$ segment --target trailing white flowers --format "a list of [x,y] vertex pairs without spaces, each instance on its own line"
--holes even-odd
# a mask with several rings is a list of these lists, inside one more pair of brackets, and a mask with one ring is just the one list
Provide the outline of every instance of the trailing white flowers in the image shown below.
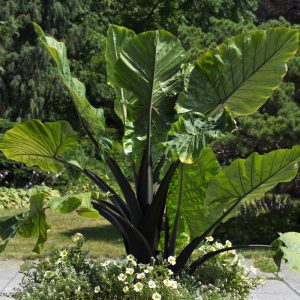
[[[239,300],[247,298],[250,290],[262,283],[262,279],[254,276],[256,271],[253,267],[249,268],[242,264],[242,257],[234,251],[229,251],[210,259],[191,276],[183,272],[179,275],[173,274],[171,267],[176,264],[176,256],[170,256],[165,259],[160,255],[156,258],[152,257],[148,264],[138,262],[133,255],[113,260],[105,260],[101,262],[86,258],[87,252],[81,250],[85,238],[79,233],[73,236],[72,241],[76,244],[71,248],[54,250],[52,254],[41,261],[31,275],[25,279],[21,285],[23,290],[18,292],[16,298],[22,300],[38,300],[42,299],[49,300],[62,299],[66,300],[81,299],[106,299],[142,300],[147,299],[162,300],[229,299],[235,299]],[[208,237],[205,243],[195,251],[193,259],[196,259],[212,251],[225,248],[232,245],[228,240],[224,245],[214,241],[212,237]],[[35,283],[34,278],[39,278]]]

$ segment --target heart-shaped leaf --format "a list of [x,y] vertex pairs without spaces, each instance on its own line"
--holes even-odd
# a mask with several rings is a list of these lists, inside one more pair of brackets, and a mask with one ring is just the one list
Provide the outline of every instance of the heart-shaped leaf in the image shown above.
[[56,173],[60,170],[62,165],[54,160],[60,158],[63,153],[73,150],[77,143],[76,139],[76,135],[69,123],[65,121],[49,122],[43,123],[38,120],[32,120],[16,126],[6,132],[0,144],[0,149],[7,158],[24,163],[29,167],[36,165],[45,171],[50,171]]
[[190,75],[187,91],[180,96],[177,107],[178,112],[183,113],[190,111],[196,111],[206,114],[216,114],[226,108],[235,116],[253,113],[266,102],[276,88],[278,87],[287,71],[287,62],[294,56],[298,49],[298,30],[283,28],[273,28],[263,31],[258,31],[246,33],[233,38],[218,47],[214,50],[208,52],[199,58],[193,70]]

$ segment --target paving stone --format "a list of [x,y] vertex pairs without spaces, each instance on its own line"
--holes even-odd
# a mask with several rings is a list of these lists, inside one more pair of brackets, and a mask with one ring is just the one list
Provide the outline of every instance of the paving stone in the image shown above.
[[3,260],[5,261],[0,261],[0,300],[3,300],[8,299],[12,300],[14,298],[9,298],[3,295],[6,294],[10,293],[17,287],[18,287],[21,281],[23,276],[19,272],[21,264],[23,264],[23,261],[9,260]]
[[[283,264],[277,278],[276,274],[265,273],[258,271],[257,273],[266,277],[267,281],[265,285],[259,287],[251,293],[250,299],[253,300],[300,300],[300,278],[299,274],[291,271]],[[247,260],[247,265],[253,265],[253,260]]]

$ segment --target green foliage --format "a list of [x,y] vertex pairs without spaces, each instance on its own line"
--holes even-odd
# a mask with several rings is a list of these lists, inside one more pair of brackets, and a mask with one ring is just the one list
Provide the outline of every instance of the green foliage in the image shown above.
[[69,123],[65,121],[49,122],[43,123],[38,120],[32,120],[14,127],[7,131],[4,135],[0,145],[0,149],[6,157],[24,163],[28,166],[37,166],[44,171],[49,171],[57,174],[61,168],[61,165],[56,162],[55,159],[60,157],[65,152],[73,150],[76,145],[76,135]]
[[[169,234],[177,234],[176,241],[177,247],[181,248],[187,244],[192,239],[198,236],[198,234],[206,229],[208,225],[203,221],[207,219],[204,200],[205,199],[207,186],[210,180],[222,170],[214,154],[211,149],[207,148],[207,149],[202,150],[198,159],[194,164],[182,164],[176,171],[170,183],[167,199],[168,221],[171,229]],[[176,222],[178,222],[177,228],[178,232],[174,232]],[[180,215],[176,218],[176,213],[180,212]]]
[[[125,259],[113,261],[108,260],[101,262],[88,258],[88,252],[83,249],[83,236],[77,232],[72,238],[74,245],[69,248],[53,250],[46,258],[34,264],[32,269],[27,272],[21,286],[14,293],[15,298],[21,300],[29,299],[34,300],[42,298],[46,300],[67,299],[101,299],[105,300],[114,299],[160,299],[173,300],[178,299],[193,300],[199,298],[206,299],[244,299],[248,296],[250,291],[263,282],[261,278],[251,278],[250,272],[254,272],[241,264],[242,258],[233,251],[215,258],[213,262],[204,266],[202,270],[193,277],[186,274],[176,278],[169,269],[171,258],[169,260],[153,259],[150,264],[138,264],[133,256],[129,256]],[[212,243],[197,249],[196,256],[210,251],[215,247],[224,247],[221,243]]]
[[294,30],[287,31],[281,28],[276,28],[265,31],[258,31],[241,35],[227,41],[213,50],[206,52],[203,56],[199,57],[193,70],[190,75],[187,91],[180,96],[177,105],[178,112],[194,111],[198,111],[205,114],[209,113],[216,114],[225,107],[236,117],[240,115],[246,115],[256,112],[266,101],[272,94],[274,89],[278,87],[287,71],[286,63],[296,54],[298,41],[298,31]]
[[[225,252],[221,255],[213,257],[200,267],[194,274],[194,279],[200,290],[202,290],[204,294],[204,299],[248,299],[251,290],[264,283],[264,279],[260,276],[256,276],[256,269],[252,267],[249,268],[241,263],[244,259],[242,255],[237,253],[235,250]],[[213,238],[212,237],[208,237],[205,243],[200,247],[195,250],[193,257],[194,259],[202,257],[208,253],[228,247],[232,246],[231,242],[227,240],[224,244],[217,242],[212,242]]]
[[216,213],[216,216],[211,214],[212,219],[217,219],[219,215],[229,207],[233,208],[225,213],[231,216],[237,209],[240,204],[262,197],[266,192],[274,187],[280,182],[288,182],[296,176],[298,171],[298,162],[300,158],[300,147],[296,146],[291,149],[285,149],[275,150],[265,155],[261,155],[254,153],[246,159],[236,159],[230,166],[226,167],[220,172],[209,182],[205,199],[208,210]]
[[[299,82],[298,78],[300,73],[299,63],[300,57],[298,53],[288,64],[289,68],[285,80],[261,109],[255,114],[238,118],[238,130],[228,139],[219,143],[215,146],[216,152],[223,154],[218,157],[223,163],[229,163],[233,158],[240,157],[246,157],[254,151],[261,153],[265,153],[272,150],[280,148],[288,148],[297,144],[299,139],[299,125],[300,121],[299,110]],[[259,29],[264,29],[278,27],[293,28],[299,30],[299,25],[292,25],[283,18],[277,20],[270,20],[257,26],[250,22],[246,24],[232,22],[231,20],[224,20],[212,19],[206,30],[191,26],[181,26],[179,29],[179,37],[188,51],[190,59],[195,59],[198,55],[203,53],[208,49],[214,48],[217,44],[226,40],[232,36],[238,34]]]
[[71,100],[50,63],[50,59],[44,50],[37,46],[36,40],[30,22],[35,22],[41,25],[47,33],[68,41],[70,62],[73,71],[87,87],[87,95],[94,105],[104,107],[110,124],[119,125],[117,118],[112,114],[112,101],[114,97],[110,88],[106,86],[106,74],[104,54],[105,50],[105,33],[110,23],[120,24],[139,32],[151,29],[164,28],[175,33],[180,25],[185,23],[200,26],[206,25],[211,17],[227,17],[237,21],[252,18],[256,7],[257,0],[222,1],[185,1],[178,0],[156,1],[128,0],[114,1],[106,0],[98,2],[90,0],[81,1],[73,0],[67,2],[56,0],[52,0],[47,2],[30,0],[23,3],[14,0],[1,3],[0,22],[0,86],[0,116],[22,121],[31,118],[40,118],[44,120],[52,120],[65,119],[76,125]]
[[46,37],[41,28],[34,22],[34,26],[44,47],[48,50],[54,61],[57,66],[60,75],[64,84],[70,92],[77,114],[89,136],[93,138],[93,140],[98,147],[100,152],[100,155],[104,157],[106,153],[110,151],[111,143],[109,139],[105,137],[105,121],[103,109],[95,109],[86,98],[85,91],[86,90],[84,84],[80,82],[77,78],[73,77],[70,72],[70,68],[67,57],[66,47],[62,42],[58,42],[54,39],[50,37]]
[[[129,182],[110,151],[104,151],[103,144],[108,141],[105,135],[103,110],[93,108],[86,98],[84,85],[71,75],[64,44],[44,35],[42,28],[34,24],[43,45],[48,49],[58,67],[59,72],[72,97],[84,130],[95,146],[96,151],[115,178],[123,197],[98,174],[86,168],[63,154],[75,146],[74,133],[65,121],[43,123],[33,120],[17,126],[7,131],[1,143],[0,148],[8,158],[23,162],[29,166],[36,165],[45,170],[56,171],[58,163],[81,172],[103,191],[104,195],[95,192],[66,196],[44,206],[42,194],[31,197],[30,210],[25,219],[17,222],[20,233],[27,237],[37,236],[38,240],[34,250],[39,253],[47,237],[47,225],[44,210],[48,208],[65,213],[76,210],[82,216],[97,217],[99,213],[115,226],[122,235],[127,253],[135,256],[139,263],[148,263],[160,252],[159,243],[163,233],[162,254],[165,260],[176,252],[176,239],[180,226],[181,213],[189,230],[191,241],[180,253],[177,262],[171,263],[174,272],[180,273],[186,266],[191,274],[208,259],[222,252],[235,249],[243,246],[231,247],[210,252],[199,258],[189,266],[189,260],[193,252],[216,227],[232,216],[240,204],[262,195],[280,182],[287,182],[293,179],[297,173],[300,156],[299,145],[289,149],[277,150],[264,155],[254,153],[246,159],[236,160],[229,166],[220,170],[219,165],[208,146],[236,128],[234,117],[255,112],[270,96],[272,89],[276,88],[287,71],[287,62],[296,53],[298,46],[298,31],[289,29],[278,28],[242,34],[224,43],[198,58],[195,64],[185,63],[185,53],[178,39],[170,33],[162,30],[144,32],[124,40],[124,28],[115,26],[109,29],[107,47],[112,50],[118,44],[118,58],[114,61],[110,55],[105,55],[109,61],[109,80],[122,98],[122,88],[132,94],[136,100],[119,103],[125,106],[123,120],[125,129],[123,143],[124,152],[131,158],[134,183]],[[189,187],[190,182],[184,178],[183,171],[191,171],[190,177],[199,170],[185,168],[184,162],[191,164],[200,162],[200,169],[204,171],[202,182]],[[179,167],[179,187],[174,194],[168,193],[170,181]],[[189,218],[195,218],[191,212],[195,206],[202,217],[200,222],[191,223]],[[130,131],[133,155],[128,151],[127,128],[128,121],[132,124]],[[171,214],[165,213],[167,201],[176,207]],[[197,192],[190,194],[191,187],[201,191],[201,198],[197,198]],[[205,164],[207,157],[211,163],[208,169]],[[254,98],[249,94],[249,90],[254,91]],[[186,196],[188,203],[182,206]],[[198,110],[201,114],[191,113]]]
[[256,199],[248,203],[243,204],[234,218],[227,221],[224,225],[217,228],[214,233],[215,238],[222,241],[227,239],[232,241],[235,244],[244,244],[248,243],[255,244],[269,244],[277,238],[277,233],[280,232],[300,231],[300,224],[299,220],[300,208],[300,201],[287,194],[276,194],[270,193],[265,195],[262,199]]
[[29,206],[29,200],[32,195],[39,193],[43,193],[46,201],[51,200],[49,199],[60,197],[60,193],[56,190],[46,186],[36,186],[30,189],[19,189],[0,187],[0,209],[11,209],[28,208]]
[[28,238],[37,237],[37,241],[32,251],[40,254],[44,244],[47,239],[47,233],[50,227],[46,220],[44,205],[45,195],[42,193],[31,195],[29,202],[30,207],[28,212],[18,214],[18,215],[10,217],[5,217],[1,218],[1,233],[2,243],[0,246],[1,250],[3,251],[9,240],[13,237],[18,233],[22,236]]
[[[171,34],[164,31],[153,31],[140,34],[128,41],[122,50],[119,58],[115,65],[114,72],[115,80],[119,86],[132,93],[138,100],[128,105],[131,113],[128,117],[128,121],[132,123],[130,138],[125,142],[127,154],[133,151],[135,158],[135,162],[138,163],[144,149],[145,145],[137,142],[138,139],[145,138],[147,130],[153,135],[153,144],[165,141],[170,124],[175,120],[175,112],[174,107],[176,98],[174,96],[181,90],[181,65],[184,61],[184,50],[179,40]],[[142,118],[139,116],[151,114],[150,117]],[[153,159],[157,158],[153,153]],[[125,130],[125,140],[127,135]],[[149,123],[150,119],[153,124]]]
[[166,144],[177,157],[178,155],[181,162],[187,164],[191,164],[198,159],[202,149],[216,140],[224,137],[237,128],[234,120],[226,110],[221,115],[221,116],[213,118],[209,117],[208,118],[200,113],[193,113],[184,115],[179,117],[178,121],[173,124],[168,133],[168,140]]
[[281,233],[279,237],[276,241],[273,242],[273,246],[278,248],[276,249],[278,249],[276,254],[275,255],[274,259],[277,264],[278,268],[280,268],[281,259],[283,259],[285,262],[288,268],[299,273],[300,273],[300,233],[294,232],[289,232],[287,233]]
[[93,208],[91,204],[92,200],[97,201],[97,200],[106,199],[109,197],[109,194],[104,194],[97,192],[85,192],[87,193],[76,194],[64,196],[65,197],[56,198],[48,202],[47,206],[52,210],[57,212],[64,213],[69,213],[75,211],[81,216],[90,218],[94,218],[96,219],[100,217],[98,211]]
[[261,272],[268,273],[276,273],[278,270],[278,268],[272,259],[264,257],[259,258],[255,259],[254,264],[254,266],[260,270]]
[[34,194],[30,199],[30,208],[27,216],[23,219],[18,222],[19,226],[19,230],[18,233],[22,236],[28,238],[33,237],[37,237],[37,241],[35,246],[32,252],[41,253],[43,246],[47,239],[47,235],[48,231],[51,227],[47,222],[44,207],[44,202],[45,198],[43,193],[39,194]]

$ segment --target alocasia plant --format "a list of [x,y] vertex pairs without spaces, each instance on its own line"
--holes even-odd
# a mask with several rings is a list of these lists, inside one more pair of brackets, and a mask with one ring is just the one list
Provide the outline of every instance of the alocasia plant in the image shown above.
[[[4,241],[3,248],[9,239],[19,231],[23,236],[38,236],[38,241],[35,250],[39,252],[47,238],[47,227],[44,210],[48,208],[63,213],[75,211],[81,216],[97,218],[101,215],[114,225],[122,235],[127,253],[133,254],[140,262],[148,262],[152,256],[162,253],[165,257],[178,254],[177,264],[172,269],[179,273],[184,267],[192,272],[203,262],[220,251],[210,253],[187,266],[188,261],[196,247],[218,226],[232,216],[241,203],[259,197],[279,183],[292,180],[297,173],[300,156],[300,145],[290,149],[277,150],[264,155],[254,153],[247,158],[235,160],[230,166],[222,168],[210,147],[215,141],[224,137],[237,128],[234,117],[253,113],[264,104],[281,82],[287,71],[287,63],[298,50],[298,31],[290,29],[277,28],[247,33],[231,39],[192,62],[186,61],[184,48],[176,37],[163,30],[151,31],[137,34],[126,28],[112,25],[108,28],[106,47],[107,75],[108,83],[114,88],[116,96],[114,107],[124,126],[123,145],[124,153],[131,159],[134,182],[129,181],[111,154],[111,140],[107,134],[103,110],[94,108],[86,98],[84,85],[71,75],[65,45],[51,37],[46,36],[38,25],[34,24],[42,45],[48,50],[56,65],[63,82],[69,91],[84,130],[96,148],[98,156],[109,168],[122,193],[118,194],[102,177],[73,160],[67,159],[77,143],[75,133],[66,121],[42,123],[36,119],[7,130],[0,145],[0,150],[10,159],[22,162],[29,166],[37,165],[44,170],[55,172],[66,166],[81,172],[96,184],[100,191],[66,196],[45,204],[41,195],[32,198],[30,212],[2,220],[0,234]],[[282,235],[274,244],[286,260],[291,260],[296,250],[290,236]],[[257,247],[261,245],[236,245],[223,251],[245,247]],[[183,233],[187,237],[188,243],[182,244]],[[296,269],[295,262],[291,261],[291,265]],[[37,217],[41,222],[33,222]]]

